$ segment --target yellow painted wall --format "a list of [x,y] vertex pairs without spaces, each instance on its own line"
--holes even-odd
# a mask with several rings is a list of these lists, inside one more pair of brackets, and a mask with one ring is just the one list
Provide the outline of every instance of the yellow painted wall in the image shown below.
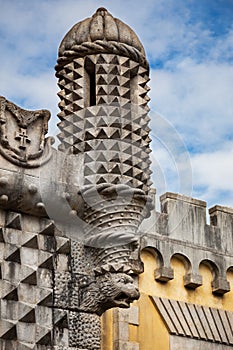
[[227,273],[227,280],[228,280],[230,284],[230,288],[231,290],[230,292],[225,294],[224,297],[224,306],[226,310],[233,310],[233,270],[232,268],[230,272],[230,269]]
[[109,310],[107,310],[103,315],[101,319],[102,337],[102,343],[101,350],[113,350],[113,310],[111,309]]
[[156,263],[156,258],[151,252],[144,250],[141,255],[144,264],[145,272],[139,276],[139,288],[141,292],[151,295],[178,300],[210,307],[214,307],[226,310],[233,311],[233,272],[229,271],[227,277],[231,285],[231,291],[222,296],[214,295],[212,291],[211,283],[213,278],[210,268],[206,264],[201,264],[200,267],[199,272],[203,280],[203,285],[193,290],[184,287],[183,278],[185,274],[185,267],[183,262],[175,256],[171,260],[171,266],[174,270],[174,279],[166,283],[162,283],[154,280],[154,270],[158,267]]
[[[163,350],[169,349],[169,334],[164,323],[162,319],[156,310],[151,300],[147,294],[141,292],[140,300],[138,301],[139,309],[139,326],[129,326],[130,328],[134,328],[134,333],[130,332],[129,340],[134,341],[140,343],[140,350]],[[137,335],[135,338],[135,334]]]

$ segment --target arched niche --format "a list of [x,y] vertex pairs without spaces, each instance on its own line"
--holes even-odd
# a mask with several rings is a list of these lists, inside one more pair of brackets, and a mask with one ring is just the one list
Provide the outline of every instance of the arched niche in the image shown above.
[[171,257],[170,262],[171,260],[171,264],[172,264],[172,260],[176,259],[180,261],[183,265],[185,270],[185,275],[188,274],[190,274],[192,271],[192,265],[190,260],[185,254],[181,253],[174,253]]
[[154,261],[154,268],[159,268],[163,266],[164,265],[164,261],[163,257],[161,253],[158,249],[154,247],[149,246],[144,248],[141,251],[141,257],[143,261],[143,257],[148,256],[148,260],[149,259],[152,261]]

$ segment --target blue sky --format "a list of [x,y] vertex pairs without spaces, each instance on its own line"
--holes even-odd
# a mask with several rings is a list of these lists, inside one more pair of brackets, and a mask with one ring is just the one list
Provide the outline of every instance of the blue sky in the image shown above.
[[65,33],[77,22],[92,15],[98,7],[104,6],[116,17],[120,18],[133,28],[143,43],[151,66],[150,98],[153,155],[152,159],[154,172],[153,178],[158,194],[168,191],[183,193],[207,201],[208,207],[219,204],[233,207],[233,63],[233,0],[143,0],[84,1],[78,0],[12,0],[8,2],[0,0],[1,9],[0,16],[0,43],[1,47],[0,64],[0,94],[27,109],[48,108],[52,113],[52,119],[50,123],[50,134],[55,135],[58,109],[57,87],[54,72],[58,47]]

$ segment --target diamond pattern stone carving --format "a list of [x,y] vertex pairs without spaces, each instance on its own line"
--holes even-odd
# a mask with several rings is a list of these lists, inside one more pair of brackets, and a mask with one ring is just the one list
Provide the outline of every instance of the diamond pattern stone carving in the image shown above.
[[47,223],[42,220],[42,224],[39,225],[41,232],[30,232],[25,230],[23,224],[24,218],[21,214],[14,212],[9,212],[6,217],[5,226],[1,228],[1,241],[3,254],[0,258],[0,296],[1,300],[0,311],[0,336],[1,340],[0,347],[11,346],[13,350],[17,340],[17,348],[27,349],[36,349],[40,345],[48,346],[54,343],[53,334],[53,330],[56,325],[67,327],[63,321],[67,314],[64,310],[56,310],[56,324],[54,324],[53,308],[53,293],[52,272],[56,267],[54,256],[62,255],[69,253],[70,246],[67,239],[58,236],[55,242],[54,233],[54,224],[50,222]]

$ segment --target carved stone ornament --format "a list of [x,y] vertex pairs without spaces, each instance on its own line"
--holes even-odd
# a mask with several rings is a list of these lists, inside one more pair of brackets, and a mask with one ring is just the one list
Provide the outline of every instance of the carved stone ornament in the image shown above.
[[48,125],[48,121],[50,117],[50,112],[44,109],[32,111],[24,110],[1,96],[0,99],[0,151],[1,155],[11,162],[19,166],[31,168],[40,166],[41,165],[49,160],[51,156],[51,144],[54,142],[52,137],[45,139],[45,134],[47,133]]
[[145,56],[145,51],[142,44],[137,36],[131,28],[120,20],[112,16],[105,8],[100,7],[93,16],[82,21],[73,26],[63,39],[59,49],[59,53],[58,64],[55,68],[59,70],[61,66],[73,60],[74,57],[83,57],[90,54],[107,53],[113,53],[120,56],[125,56],[130,58],[144,67],[148,68],[149,64]]
[[58,79],[60,103],[59,107],[61,111],[58,116],[61,121],[58,125],[61,132],[58,137],[61,142],[58,148],[60,152],[74,156],[78,165],[79,201],[76,212],[77,216],[82,220],[84,246],[86,253],[91,260],[92,271],[85,272],[84,281],[78,283],[78,298],[77,309],[83,312],[102,314],[105,310],[115,307],[129,307],[131,302],[139,298],[139,293],[130,274],[142,273],[137,244],[140,233],[139,227],[143,219],[149,216],[153,206],[150,194],[151,181],[150,158],[149,116],[148,95],[149,68],[144,49],[137,35],[125,24],[110,14],[106,9],[100,7],[93,16],[74,25],[63,39],[59,48],[57,64],[55,68]]
[[107,310],[114,307],[126,308],[130,308],[130,303],[135,300],[139,299],[140,294],[137,288],[134,284],[133,278],[129,275],[125,273],[116,271],[115,273],[107,272],[104,274],[96,277],[96,279],[88,280],[88,278],[83,279],[82,283],[83,289],[83,294],[81,299],[80,310],[86,312],[95,313],[100,316]]

